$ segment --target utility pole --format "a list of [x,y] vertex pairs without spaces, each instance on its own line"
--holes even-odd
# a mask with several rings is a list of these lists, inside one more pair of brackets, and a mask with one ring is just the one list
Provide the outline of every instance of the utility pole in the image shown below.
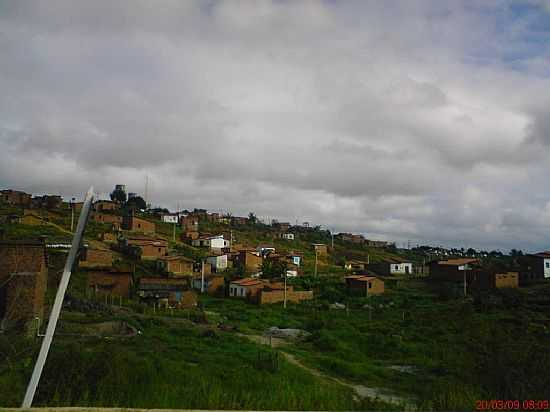
[[201,294],[204,293],[204,260],[201,260]]
[[318,253],[316,248],[315,253],[315,263],[314,274],[316,278],[318,274],[318,268],[317,270],[318,262]]
[[287,273],[285,268],[284,283],[284,309],[286,309],[287,305]]
[[176,239],[176,223],[174,223],[173,226],[173,240],[175,243]]
[[468,296],[467,295],[467,264],[465,264],[464,267],[464,278],[463,287],[464,297]]
[[331,246],[334,251],[334,233],[332,229],[331,231]]
[[71,201],[71,232],[73,232],[74,228],[74,218],[75,200],[77,200],[73,197]]

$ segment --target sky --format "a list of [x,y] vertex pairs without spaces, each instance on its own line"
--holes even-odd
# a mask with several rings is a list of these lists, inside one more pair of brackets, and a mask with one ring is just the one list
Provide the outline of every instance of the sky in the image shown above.
[[272,1],[262,0],[192,1],[55,1],[0,0],[0,187],[80,198],[92,184],[100,197],[107,197],[115,184],[126,184],[129,191],[144,194],[147,175],[149,203],[173,209],[203,208],[245,216],[251,211],[267,219],[318,224],[335,231],[362,233],[369,238],[421,244],[498,249],[520,248],[533,251],[550,248],[550,0],[407,1]]

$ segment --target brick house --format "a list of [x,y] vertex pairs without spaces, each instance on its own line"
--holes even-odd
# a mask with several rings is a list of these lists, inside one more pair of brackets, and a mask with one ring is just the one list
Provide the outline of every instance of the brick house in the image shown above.
[[326,259],[328,255],[328,249],[326,244],[322,244],[314,243],[316,244],[312,244],[313,248],[319,259]]
[[110,212],[115,211],[120,209],[120,204],[116,202],[109,200],[99,200],[93,203],[93,210],[97,212]]
[[[224,276],[220,275],[209,274],[204,276],[204,290],[208,295],[213,296],[223,297],[225,293],[225,280]],[[202,276],[195,276],[192,281],[192,288],[198,291],[202,290],[201,289],[202,283]]]
[[142,277],[139,282],[137,293],[141,301],[155,304],[155,306],[161,306],[173,308],[192,308],[197,306],[197,296],[195,292],[190,290],[188,280],[183,279],[160,277]]
[[180,219],[180,223],[182,227],[183,231],[187,232],[188,231],[198,232],[199,230],[199,220],[198,216],[190,215],[186,215],[188,216],[182,216]]
[[521,283],[527,283],[539,280],[550,279],[550,251],[546,251],[528,255],[525,258],[525,263],[522,268],[521,277]]
[[61,196],[57,195],[42,195],[44,196],[39,196],[31,198],[31,207],[35,208],[56,209],[61,208],[63,204],[63,200]]
[[79,266],[83,268],[102,267],[104,268],[111,267],[113,262],[113,253],[111,250],[101,249],[97,249],[86,247],[81,250]]
[[359,260],[350,260],[345,262],[344,267],[347,270],[355,272],[356,271],[363,271],[367,268],[368,262]]
[[108,271],[104,270],[91,270],[87,272],[87,288],[91,295],[99,295],[118,296],[126,298],[130,298],[130,289],[133,282],[133,276],[131,271],[120,271],[112,270]]
[[247,225],[249,220],[248,217],[242,217],[232,216],[231,219],[231,224],[234,225],[238,226],[241,225]]
[[363,275],[354,275],[345,277],[346,285],[349,294],[364,296],[378,295],[384,293],[384,284],[383,280],[373,276]]
[[14,206],[27,207],[31,207],[31,201],[32,195],[21,191],[11,190],[12,189],[8,189],[0,191],[0,202],[8,204]]
[[158,258],[156,262],[158,270],[162,271],[162,272],[177,276],[192,276],[194,271],[194,260],[183,256],[171,255],[173,256],[162,256]]
[[138,232],[143,233],[151,233],[151,234],[155,233],[155,223],[132,215],[124,216],[122,220],[122,229],[130,231]]
[[92,212],[90,215],[90,219],[96,223],[121,225],[123,220],[122,217],[117,215],[97,212]]
[[148,259],[157,259],[163,256],[166,256],[168,251],[168,244],[166,240],[153,238],[142,236],[129,236],[119,240],[119,249],[126,253],[139,258],[147,260]]
[[479,270],[479,260],[470,258],[460,258],[456,259],[452,259],[437,261],[435,261],[428,263],[430,276],[432,279],[450,281],[463,281],[465,271],[467,276],[471,275],[474,270]]
[[35,317],[44,318],[44,302],[48,275],[46,246],[44,241],[0,241],[0,319],[15,323],[32,321]]
[[235,256],[234,261],[234,267],[239,266],[237,267],[242,267],[245,273],[256,273],[260,271],[262,266],[263,258],[256,253],[257,252],[252,252],[248,250],[241,250],[239,254]]
[[264,284],[262,280],[254,278],[243,278],[245,279],[234,280],[229,283],[229,297],[236,297],[246,299],[256,299],[256,295],[260,292],[258,291],[263,288]]

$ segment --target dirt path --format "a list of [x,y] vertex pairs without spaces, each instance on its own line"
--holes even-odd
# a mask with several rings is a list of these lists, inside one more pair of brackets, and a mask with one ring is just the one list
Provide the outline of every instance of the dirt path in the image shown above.
[[[414,399],[408,398],[392,393],[388,390],[351,383],[340,378],[328,375],[318,370],[308,366],[303,363],[293,355],[283,350],[279,351],[288,362],[303,369],[319,379],[328,380],[353,389],[357,400],[365,398],[377,399],[383,402],[395,405],[399,405],[404,410],[414,410]],[[256,343],[263,344],[282,349],[286,346],[290,345],[289,341],[278,338],[271,338],[271,343],[269,337],[259,335],[255,335],[237,334]]]

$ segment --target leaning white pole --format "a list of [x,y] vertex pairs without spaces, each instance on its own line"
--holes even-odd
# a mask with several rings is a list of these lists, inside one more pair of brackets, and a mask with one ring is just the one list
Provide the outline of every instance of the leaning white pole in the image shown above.
[[94,195],[92,186],[87,193],[73,238],[72,243],[64,269],[51,313],[42,345],[30,380],[21,407],[24,408],[30,408],[46,361],[62,306],[66,290],[70,279],[72,268],[74,264],[78,250],[80,247],[84,231],[87,221]]

